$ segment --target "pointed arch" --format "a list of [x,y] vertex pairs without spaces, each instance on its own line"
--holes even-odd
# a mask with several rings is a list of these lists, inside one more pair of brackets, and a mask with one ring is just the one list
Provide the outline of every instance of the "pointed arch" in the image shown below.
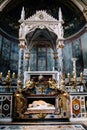
[[26,37],[28,49],[29,47],[30,49],[35,45],[31,43],[40,36],[44,37],[46,39],[50,42],[50,45],[53,50],[55,50],[55,43],[53,42],[55,42],[57,38],[57,34],[56,36],[53,32],[51,32],[46,28],[42,29],[38,28],[36,29],[34,29],[36,30],[32,32],[27,34]]

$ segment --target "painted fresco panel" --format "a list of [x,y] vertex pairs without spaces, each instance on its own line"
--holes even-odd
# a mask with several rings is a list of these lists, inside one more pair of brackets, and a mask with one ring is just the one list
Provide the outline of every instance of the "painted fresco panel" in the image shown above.
[[1,57],[0,68],[0,72],[3,72],[3,75],[6,76],[8,70],[11,70],[13,73],[13,71],[17,72],[18,70],[18,57],[19,59],[18,54],[18,49],[19,51],[18,44],[16,43],[11,41],[11,40],[4,37],[0,36],[0,50],[1,48],[1,42],[2,44],[2,50],[1,55],[2,53]]
[[82,48],[81,49],[80,39],[75,39],[77,40],[73,41],[73,57],[77,58],[76,65],[77,73],[78,75],[81,71],[82,73],[83,65],[83,59],[81,50]]
[[0,72],[3,72],[3,76],[6,76],[8,69],[10,69],[9,66],[9,61],[5,60],[3,60],[1,61]]
[[10,69],[13,71],[17,71],[18,69],[18,61],[11,60],[10,63]]
[[17,60],[18,62],[19,56],[17,53],[11,52],[11,58],[10,56],[11,60]]
[[18,51],[19,51],[18,46],[19,45],[13,42],[11,44],[11,50],[10,63],[10,68],[11,70],[16,72],[18,69],[18,62],[19,56]]
[[45,71],[46,69],[46,48],[44,47],[40,47],[42,48],[38,48],[38,70],[41,71]]
[[47,61],[48,71],[51,71],[53,69],[54,65],[54,59],[53,50],[50,48],[48,48],[47,53]]
[[30,65],[30,69],[31,71],[35,71],[36,69],[36,48],[33,48],[30,53],[30,60],[29,61]]
[[14,60],[18,60],[19,57],[17,56],[19,55],[18,52],[19,51],[18,46],[16,43],[11,43],[11,57],[9,57],[13,60],[14,58]]
[[18,60],[19,56],[18,58],[19,53],[18,55],[19,49],[18,44],[15,40],[14,42],[14,38],[12,41],[12,38],[11,40],[9,36],[9,39],[4,36],[0,35],[0,51],[1,51],[0,55],[1,53],[0,58],[0,72],[2,72],[4,77],[5,76],[6,76],[8,70],[11,70],[11,72],[15,71],[16,73],[18,70]]
[[11,51],[17,53],[18,53],[19,49],[18,44],[17,44],[13,42],[11,44]]
[[10,41],[8,39],[4,38],[3,41],[3,42],[2,55],[4,60],[9,60],[10,52]]
[[45,57],[39,57],[38,62],[38,70],[41,71],[45,71],[46,69],[46,62]]
[[81,40],[82,52],[84,65],[84,68],[87,68],[87,33],[85,33],[85,34],[81,36]]
[[73,41],[73,57],[78,58],[79,58],[80,52],[80,40],[78,38],[77,40]]
[[[37,70],[41,71],[45,71],[46,69],[46,59],[47,61],[47,70],[50,70],[48,71],[52,70],[52,69],[54,65],[54,59],[53,50],[51,48],[47,48],[47,52],[46,53],[46,48],[44,47],[39,47],[37,48],[33,48],[30,54],[30,70],[34,70],[32,71],[39,69]],[[36,68],[37,66],[37,69]]]
[[73,71],[72,66],[72,59],[71,61],[72,57],[72,43],[68,43],[66,44],[65,42],[65,46],[63,50],[64,62],[64,66],[66,74],[68,73],[72,73],[72,69]]

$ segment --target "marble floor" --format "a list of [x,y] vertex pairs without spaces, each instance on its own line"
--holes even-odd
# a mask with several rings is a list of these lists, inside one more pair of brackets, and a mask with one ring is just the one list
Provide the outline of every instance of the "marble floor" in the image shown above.
[[33,124],[29,125],[31,124],[27,125],[29,124],[23,125],[25,124],[21,125],[23,124],[20,125],[16,124],[18,125],[14,124],[10,125],[12,124],[7,125],[9,124],[5,125],[0,125],[0,130],[87,130],[87,128],[80,124],[59,124],[61,125],[57,124],[42,124],[44,125],[40,124],[36,124],[38,125]]

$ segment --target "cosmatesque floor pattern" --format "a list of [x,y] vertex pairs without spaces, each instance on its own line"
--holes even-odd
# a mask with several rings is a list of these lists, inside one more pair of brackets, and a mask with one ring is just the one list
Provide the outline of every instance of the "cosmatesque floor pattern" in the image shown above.
[[55,125],[51,124],[53,125],[41,125],[37,124],[39,125],[0,125],[0,130],[87,130],[87,129],[82,126],[83,125],[77,124],[72,124],[70,125],[71,124],[67,125],[65,124],[59,125],[55,124],[57,125],[53,124]]

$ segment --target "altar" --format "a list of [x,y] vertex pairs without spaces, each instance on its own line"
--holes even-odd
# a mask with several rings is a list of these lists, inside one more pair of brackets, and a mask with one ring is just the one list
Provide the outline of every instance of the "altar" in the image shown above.
[[25,71],[24,74],[24,85],[26,81],[31,79],[32,77],[36,78],[37,82],[38,81],[38,77],[41,76],[43,76],[44,77],[46,81],[50,79],[49,78],[55,79],[58,83],[59,79],[59,72],[57,71]]

